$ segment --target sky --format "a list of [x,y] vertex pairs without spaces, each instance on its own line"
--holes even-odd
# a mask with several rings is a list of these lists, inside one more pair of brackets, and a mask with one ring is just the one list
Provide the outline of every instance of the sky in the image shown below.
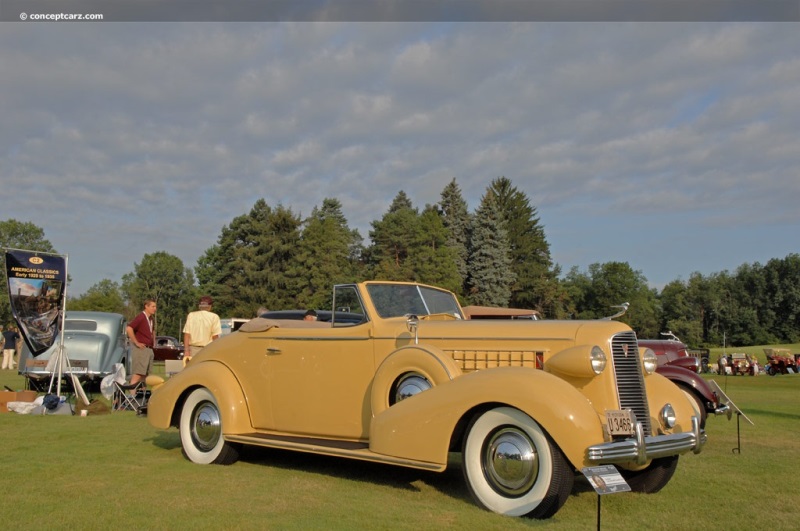
[[0,22],[0,220],[29,221],[42,228],[57,251],[69,255],[70,296],[77,296],[104,278],[117,282],[148,254],[166,250],[192,268],[234,218],[247,213],[259,198],[305,217],[328,196],[341,200],[347,221],[368,241],[372,221],[380,219],[401,189],[419,209],[439,201],[443,188],[454,178],[473,212],[492,179],[503,175],[525,194],[536,209],[555,262],[563,271],[611,261],[627,262],[656,289],[697,272],[707,275],[800,252],[800,30],[797,23],[743,22],[345,22],[110,22],[94,23]]

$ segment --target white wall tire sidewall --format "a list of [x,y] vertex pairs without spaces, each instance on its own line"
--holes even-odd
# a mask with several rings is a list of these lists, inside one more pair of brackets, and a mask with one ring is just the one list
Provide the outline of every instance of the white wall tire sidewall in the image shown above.
[[192,440],[190,423],[193,411],[197,405],[204,401],[212,402],[219,411],[219,407],[214,396],[205,388],[200,388],[191,393],[184,404],[181,414],[179,430],[182,445],[185,455],[193,462],[199,464],[212,464],[219,456],[225,443],[224,439],[221,435],[213,449],[207,452],[203,452],[195,446]]
[[[467,436],[463,458],[463,465],[466,469],[473,493],[485,507],[494,512],[510,516],[522,516],[531,512],[539,506],[547,494],[553,477],[553,462],[547,437],[539,425],[526,414],[513,408],[501,407],[484,413],[473,425]],[[511,424],[524,431],[535,445],[539,460],[539,472],[536,482],[529,492],[519,498],[508,498],[497,493],[486,481],[481,464],[481,449],[486,438],[496,427]]]

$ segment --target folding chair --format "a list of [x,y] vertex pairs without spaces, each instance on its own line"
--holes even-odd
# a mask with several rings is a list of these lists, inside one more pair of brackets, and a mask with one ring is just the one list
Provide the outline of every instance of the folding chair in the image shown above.
[[102,379],[101,384],[101,392],[111,403],[111,408],[112,412],[119,411],[139,411],[146,406],[149,393],[146,390],[145,382],[141,381],[132,385],[127,382],[125,367],[118,363],[114,365],[114,371]]
[[147,400],[147,394],[145,384],[141,381],[135,384],[119,383],[114,380],[114,392],[112,400],[112,411],[138,411],[146,406]]

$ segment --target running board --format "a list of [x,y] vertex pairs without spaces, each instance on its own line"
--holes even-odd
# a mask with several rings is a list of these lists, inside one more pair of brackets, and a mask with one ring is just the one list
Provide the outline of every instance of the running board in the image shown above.
[[281,449],[347,458],[432,471],[443,471],[446,467],[446,463],[442,464],[419,461],[397,457],[377,454],[369,450],[369,443],[322,439],[262,434],[257,433],[249,434],[234,434],[224,435],[224,439],[229,442],[264,447]]

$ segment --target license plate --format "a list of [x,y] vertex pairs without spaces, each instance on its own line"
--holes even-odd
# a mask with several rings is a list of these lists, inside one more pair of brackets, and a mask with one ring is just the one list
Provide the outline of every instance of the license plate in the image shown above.
[[634,432],[633,417],[630,410],[608,410],[606,413],[606,418],[608,430],[610,435],[632,435]]

